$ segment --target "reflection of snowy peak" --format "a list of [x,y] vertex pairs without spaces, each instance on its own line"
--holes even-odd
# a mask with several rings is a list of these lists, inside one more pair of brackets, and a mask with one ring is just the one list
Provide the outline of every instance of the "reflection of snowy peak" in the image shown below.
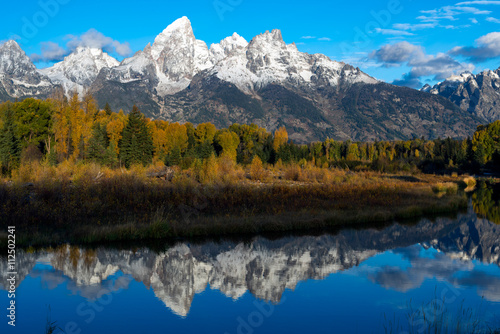
[[[294,289],[299,282],[311,279],[322,279],[331,274],[354,267],[380,252],[422,243],[426,247],[431,246],[446,253],[449,257],[467,260],[471,258],[500,265],[500,243],[498,237],[500,227],[489,222],[466,215],[455,221],[440,219],[434,222],[424,220],[415,227],[394,225],[383,230],[345,230],[334,236],[328,235],[316,237],[289,237],[273,241],[258,237],[247,243],[222,242],[218,243],[208,242],[201,245],[191,245],[180,243],[160,253],[145,249],[126,251],[100,248],[96,250],[87,250],[76,247],[63,246],[50,253],[31,254],[20,251],[18,255],[21,275],[19,282],[30,272],[37,260],[50,263],[59,275],[63,275],[72,281],[73,287],[88,298],[97,298],[98,287],[102,285],[108,286],[110,277],[120,272],[154,290],[155,295],[176,314],[186,316],[190,309],[194,296],[208,288],[217,289],[230,298],[237,299],[249,292],[259,299],[275,302],[279,302],[285,289]],[[60,282],[62,278],[46,277]],[[0,265],[0,271],[5,272],[4,268]]]
[[119,62],[100,49],[84,47],[78,47],[73,53],[68,56],[61,62],[57,63],[53,66],[39,71],[41,73],[49,77],[54,83],[62,85],[68,94],[75,91],[81,94],[92,85],[101,69],[106,68],[111,68],[117,66]]
[[452,257],[467,261],[473,259],[486,263],[500,265],[500,226],[493,224],[485,219],[477,218],[467,223],[462,225],[447,237],[433,240],[428,244],[433,247],[448,254]]

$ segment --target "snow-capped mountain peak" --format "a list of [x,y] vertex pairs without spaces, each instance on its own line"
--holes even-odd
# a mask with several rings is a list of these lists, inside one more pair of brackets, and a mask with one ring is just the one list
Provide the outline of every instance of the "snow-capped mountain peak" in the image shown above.
[[500,100],[500,68],[495,71],[487,70],[475,75],[469,72],[465,72],[458,75],[451,76],[444,81],[440,82],[433,86],[426,85],[420,90],[436,95],[440,95],[449,99],[462,109],[481,118],[486,122],[492,122],[498,119],[500,115],[498,107]]
[[248,45],[248,42],[242,37],[235,32],[233,35],[224,39],[219,43],[210,45],[210,52],[212,56],[214,65],[221,60],[234,53],[239,52],[245,52]]
[[196,74],[213,66],[213,62],[206,43],[195,38],[191,24],[187,17],[182,17],[171,24],[161,33],[156,37],[154,43],[147,51],[152,59],[155,63],[158,80],[157,92],[161,95],[173,94],[186,88]]
[[75,91],[81,94],[92,85],[102,68],[112,68],[119,65],[118,61],[100,49],[87,47],[78,47],[69,55],[64,58],[64,60],[48,68],[39,70],[39,72],[49,77],[55,83],[62,85],[67,93]]
[[36,69],[34,65],[26,54],[21,48],[17,42],[13,40],[9,40],[0,46],[0,73],[5,73],[17,78],[24,76],[27,72]]
[[186,17],[182,17],[171,24],[165,28],[163,32],[156,37],[151,49],[151,54],[154,60],[158,60],[162,55],[165,49],[173,44],[180,46],[193,43],[195,39],[190,20]]
[[13,97],[20,98],[18,97],[37,95],[46,96],[51,92],[53,85],[49,79],[38,72],[35,66],[16,41],[10,40],[0,46],[0,83],[8,94]]

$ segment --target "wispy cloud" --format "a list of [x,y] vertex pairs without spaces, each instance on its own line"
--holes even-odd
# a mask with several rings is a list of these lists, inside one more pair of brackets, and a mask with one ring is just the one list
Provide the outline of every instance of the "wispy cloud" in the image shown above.
[[461,2],[456,4],[457,6],[468,5],[500,5],[500,1],[488,1],[478,0],[476,1],[471,1]]
[[486,17],[486,21],[494,23],[500,23],[500,20],[496,18],[492,17],[488,17],[487,19]]
[[401,36],[414,36],[414,34],[407,31],[401,30],[392,29],[388,29],[376,28],[376,32],[384,35]]
[[450,30],[451,29],[457,29],[468,28],[472,26],[469,24],[466,25],[445,25],[440,27]]
[[411,31],[413,31],[436,28],[437,24],[438,23],[429,23],[413,24],[405,23],[403,24],[395,24],[394,23],[393,28],[400,30]]
[[328,37],[321,37],[319,38],[315,36],[302,36],[301,39],[308,40],[326,41],[331,41],[332,39]]
[[425,15],[421,15],[416,18],[422,22],[429,23],[438,23],[442,21],[454,21],[458,20],[458,16],[463,15],[487,15],[492,13],[488,10],[481,10],[475,7],[462,6],[466,3],[462,3],[454,6],[445,6],[440,8],[429,10],[423,10],[419,12]]

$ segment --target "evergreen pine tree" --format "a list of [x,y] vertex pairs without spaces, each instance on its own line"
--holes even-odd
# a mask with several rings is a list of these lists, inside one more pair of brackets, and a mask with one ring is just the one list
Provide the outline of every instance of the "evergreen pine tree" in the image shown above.
[[128,121],[123,131],[121,140],[119,145],[120,149],[120,157],[127,168],[134,164],[143,164],[144,166],[152,162],[154,147],[152,137],[147,126],[146,121],[143,115],[135,105],[134,106],[132,111],[128,117]]
[[175,166],[180,165],[182,158],[182,156],[180,148],[178,146],[174,146],[167,156],[166,155],[165,164],[167,166]]
[[0,161],[2,173],[10,173],[13,169],[17,167],[19,163],[21,150],[19,140],[16,135],[16,131],[14,121],[14,111],[10,108],[8,108],[5,113],[5,117],[3,127],[0,133]]
[[202,159],[206,159],[210,157],[212,154],[216,154],[215,153],[214,147],[211,141],[207,140],[197,146],[198,156],[198,157]]
[[104,106],[104,110],[108,116],[112,114],[112,110],[109,104],[110,103],[106,103],[105,108]]
[[114,143],[112,142],[111,141],[105,152],[103,163],[104,164],[110,167],[114,167],[117,166],[118,162],[118,156],[116,152],[116,147]]
[[101,164],[105,164],[106,149],[107,149],[109,141],[107,135],[106,126],[101,125],[100,123],[96,123],[92,130],[92,136],[89,141],[88,145],[88,149],[87,156],[89,159]]

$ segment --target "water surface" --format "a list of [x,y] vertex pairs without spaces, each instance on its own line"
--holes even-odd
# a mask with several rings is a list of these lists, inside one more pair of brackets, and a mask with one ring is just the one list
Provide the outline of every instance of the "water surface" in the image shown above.
[[[479,321],[482,327],[500,328],[500,226],[485,218],[479,218],[471,209],[469,213],[460,215],[456,218],[423,219],[418,224],[406,225],[395,224],[382,229],[342,230],[335,235],[305,236],[287,236],[271,239],[259,237],[243,241],[211,241],[200,243],[180,242],[154,249],[146,247],[120,249],[109,247],[85,248],[69,245],[38,251],[18,250],[17,325],[14,330],[7,324],[6,316],[1,314],[0,333],[43,333],[50,305],[50,316],[67,333],[344,333],[384,333],[384,326],[418,332],[423,328],[424,320],[416,309],[432,310],[431,301],[436,299],[447,320],[456,322],[458,312],[470,315],[461,317],[465,323],[469,317]],[[8,300],[4,279],[0,286],[0,303],[2,311],[6,309]],[[3,258],[0,273],[6,273],[6,262]]]

